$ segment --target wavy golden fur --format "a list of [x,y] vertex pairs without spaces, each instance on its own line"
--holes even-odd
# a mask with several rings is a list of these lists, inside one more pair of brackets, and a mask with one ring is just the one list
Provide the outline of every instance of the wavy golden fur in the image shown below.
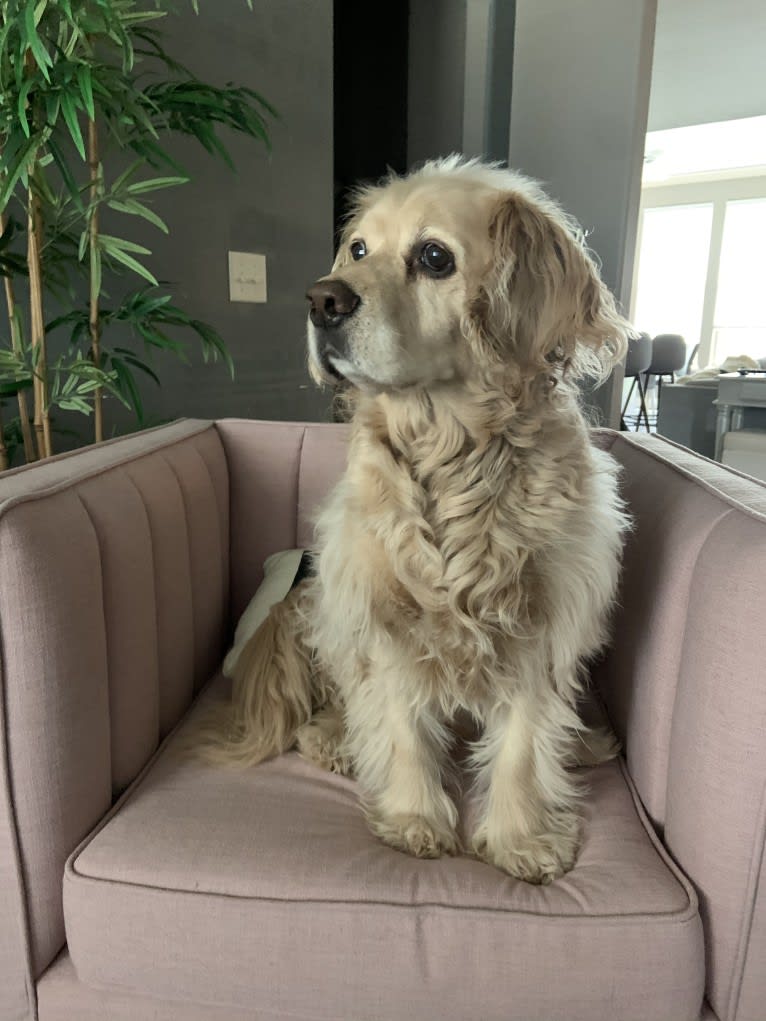
[[[576,381],[585,375],[604,379],[625,350],[627,327],[571,219],[532,182],[510,171],[453,157],[360,192],[328,281],[339,281],[358,298],[357,306],[330,329],[309,324],[310,369],[320,382],[343,376],[352,383],[353,420],[347,471],[318,518],[315,576],[275,610],[239,661],[230,729],[218,745],[218,759],[255,762],[293,746],[328,768],[355,771],[370,824],[383,841],[416,855],[455,853],[457,810],[445,783],[453,718],[466,711],[482,727],[469,756],[482,806],[471,847],[484,859],[529,882],[548,882],[573,866],[579,841],[576,777],[567,767],[614,754],[610,742],[587,736],[576,711],[584,662],[600,648],[615,591],[625,515],[617,492],[615,465],[609,455],[594,448],[577,401]],[[450,271],[435,276],[424,262],[424,245],[431,243],[451,257]]]

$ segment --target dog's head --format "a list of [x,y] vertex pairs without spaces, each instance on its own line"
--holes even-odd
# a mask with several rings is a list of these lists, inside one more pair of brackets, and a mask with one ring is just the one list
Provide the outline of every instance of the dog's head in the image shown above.
[[317,381],[335,382],[342,377],[364,389],[401,388],[475,379],[512,365],[522,378],[591,375],[604,378],[624,352],[629,326],[619,314],[572,220],[533,183],[514,172],[453,158],[428,164],[413,175],[360,191],[346,227],[332,272],[309,288],[309,364]]

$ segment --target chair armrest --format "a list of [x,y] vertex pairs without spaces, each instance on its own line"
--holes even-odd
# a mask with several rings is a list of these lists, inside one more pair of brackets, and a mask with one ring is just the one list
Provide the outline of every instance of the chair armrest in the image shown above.
[[0,1019],[25,1017],[36,979],[65,943],[61,889],[64,861],[139,770],[191,701],[195,689],[219,664],[228,624],[228,473],[221,443],[212,423],[186,421],[62,457],[0,477],[0,973]]
[[629,768],[645,807],[673,856],[697,887],[707,947],[707,995],[717,1014],[731,1021],[760,1018],[766,997],[766,875],[762,875],[766,810],[766,678],[763,665],[763,636],[766,601],[766,486],[658,437],[623,433],[612,435],[611,451],[623,467],[623,489],[635,524],[625,550],[621,595],[613,626],[613,642],[598,675],[610,717],[626,749]]

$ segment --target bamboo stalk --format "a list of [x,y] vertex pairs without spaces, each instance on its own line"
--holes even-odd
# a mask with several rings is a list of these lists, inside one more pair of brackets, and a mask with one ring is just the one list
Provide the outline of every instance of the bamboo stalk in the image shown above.
[[39,197],[34,190],[34,170],[30,175],[30,182],[28,198],[28,261],[30,304],[30,338],[32,346],[37,349],[34,394],[35,398],[34,425],[39,457],[46,457],[52,454],[49,413],[49,394],[47,356],[44,323],[41,260],[43,226]]
[[[98,235],[99,227],[98,206],[99,160],[98,131],[96,122],[94,118],[88,122],[88,159],[90,175],[90,193],[91,211],[89,229],[90,255],[90,298],[89,323],[91,342],[91,354],[93,363],[98,369],[101,364],[99,307],[99,288],[96,284],[96,275],[95,268],[98,257]],[[94,420],[95,442],[103,442],[103,389],[99,386],[94,392]]]
[[[28,464],[37,459],[34,441],[29,419],[29,410],[24,390],[19,390],[17,396],[23,441],[25,460]],[[8,275],[4,279],[6,301],[13,352],[20,356],[23,352],[22,342],[19,333],[16,315],[16,302],[12,279]],[[5,232],[6,222],[4,213],[0,211],[0,234]]]
[[0,402],[0,473],[9,467],[9,460],[4,435],[4,427],[2,415],[2,407]]
[[[41,258],[43,235],[43,225],[39,197],[34,188],[35,178],[39,172],[38,163],[39,152],[35,152],[30,162],[27,210],[28,218],[28,250],[27,254],[29,281],[30,315],[30,339],[32,347],[38,349],[35,361],[34,400],[34,429],[38,454],[41,459],[52,454],[49,415],[49,395],[43,305]],[[31,49],[26,51],[25,58],[25,68],[30,75],[34,72],[36,65]],[[31,102],[33,126],[36,120],[34,106]]]

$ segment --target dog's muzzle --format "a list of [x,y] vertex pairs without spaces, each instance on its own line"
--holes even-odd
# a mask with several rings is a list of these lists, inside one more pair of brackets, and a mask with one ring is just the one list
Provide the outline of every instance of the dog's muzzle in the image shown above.
[[347,358],[346,340],[340,327],[351,317],[360,304],[360,297],[341,279],[324,279],[318,281],[308,289],[306,296],[310,302],[310,310],[309,317],[315,329],[317,355],[322,366],[330,375],[339,378],[340,374],[333,364],[333,358],[343,360]]
[[317,281],[313,286],[308,289],[306,296],[311,303],[310,312],[310,318],[315,327],[326,330],[336,329],[351,316],[360,304],[360,297],[343,281],[339,279],[326,279]]

